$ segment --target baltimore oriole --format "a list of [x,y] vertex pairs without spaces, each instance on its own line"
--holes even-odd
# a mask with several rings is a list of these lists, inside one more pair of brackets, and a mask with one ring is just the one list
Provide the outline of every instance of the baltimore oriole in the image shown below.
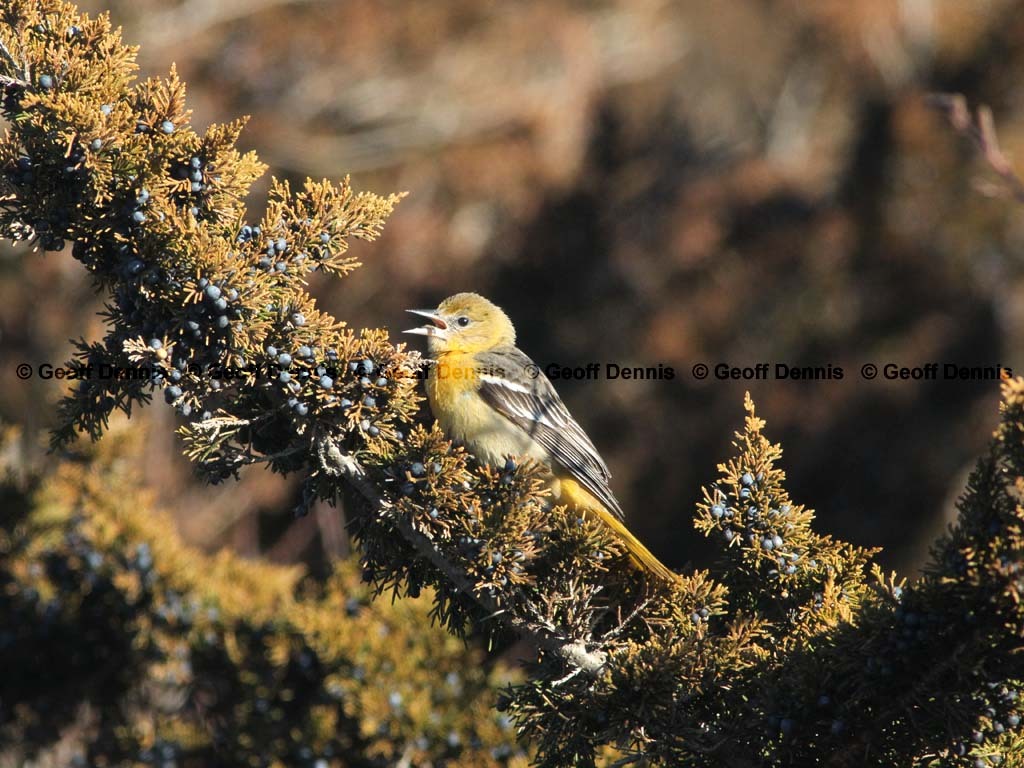
[[436,310],[407,310],[430,320],[429,324],[404,332],[426,336],[431,365],[426,380],[426,391],[434,416],[448,437],[465,446],[479,460],[498,467],[511,457],[532,457],[551,469],[553,498],[595,515],[621,538],[632,559],[664,579],[674,580],[679,577],[659,561],[624,525],[624,513],[609,486],[610,472],[588,436],[570,414],[551,383],[530,358],[515,346],[515,328],[506,314],[492,302],[474,293],[460,293],[443,300]]

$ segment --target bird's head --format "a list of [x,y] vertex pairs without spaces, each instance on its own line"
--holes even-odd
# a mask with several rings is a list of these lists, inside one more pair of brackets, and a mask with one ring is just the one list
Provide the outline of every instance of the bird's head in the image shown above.
[[423,326],[407,330],[405,333],[427,336],[428,352],[433,357],[449,353],[473,353],[493,348],[497,346],[515,344],[515,329],[507,315],[497,306],[485,298],[475,293],[460,293],[443,300],[436,310],[406,310],[412,313],[426,318],[430,321]]

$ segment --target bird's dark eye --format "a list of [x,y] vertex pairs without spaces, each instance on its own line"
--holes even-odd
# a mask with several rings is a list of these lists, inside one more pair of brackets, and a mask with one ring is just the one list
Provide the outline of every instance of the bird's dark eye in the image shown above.
[[460,316],[455,322],[461,327],[465,327],[469,325],[470,319],[466,316]]

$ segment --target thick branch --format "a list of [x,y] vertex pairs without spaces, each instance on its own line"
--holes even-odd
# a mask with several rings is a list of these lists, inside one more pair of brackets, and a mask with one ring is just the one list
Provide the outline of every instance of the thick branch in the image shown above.
[[[464,572],[446,559],[428,535],[417,530],[400,515],[389,515],[391,519],[408,542],[461,592],[470,596],[490,615],[500,615],[507,626],[518,634],[531,640],[539,647],[552,653],[574,668],[595,676],[600,672],[607,660],[605,652],[588,649],[584,640],[569,638],[537,623],[531,622],[504,611],[493,601],[475,592],[475,585]],[[390,506],[367,476],[365,470],[355,458],[339,449],[335,442],[327,437],[318,442],[317,449],[321,465],[330,474],[344,478],[373,508],[387,514]]]

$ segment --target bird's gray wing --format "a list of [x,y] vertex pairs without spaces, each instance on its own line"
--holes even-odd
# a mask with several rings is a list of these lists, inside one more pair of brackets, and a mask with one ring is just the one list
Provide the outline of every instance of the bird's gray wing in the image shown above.
[[507,346],[476,355],[480,365],[480,394],[489,405],[524,431],[549,452],[552,458],[621,521],[624,513],[609,486],[610,472],[587,435],[571,415],[546,375],[518,348]]

